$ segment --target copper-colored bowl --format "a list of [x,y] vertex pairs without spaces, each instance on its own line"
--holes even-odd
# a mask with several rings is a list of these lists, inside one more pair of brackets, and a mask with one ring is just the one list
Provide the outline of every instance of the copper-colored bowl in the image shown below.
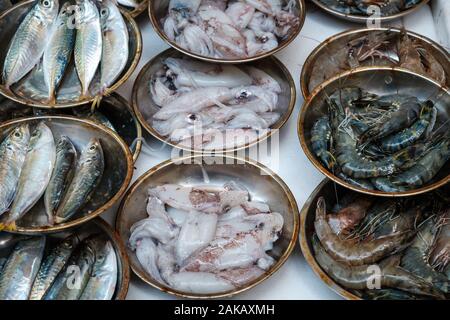
[[[139,121],[147,132],[159,140],[173,147],[192,152],[212,152],[208,150],[191,148],[172,142],[165,137],[160,135],[151,124],[152,116],[161,108],[153,102],[149,87],[150,80],[152,76],[162,65],[164,60],[169,57],[180,58],[183,54],[173,49],[169,48],[151,59],[142,69],[137,77],[133,87],[132,100],[134,111]],[[270,129],[267,134],[259,136],[257,140],[248,143],[244,145],[239,145],[219,151],[224,153],[248,148],[261,142],[270,137],[275,131],[280,129],[288,120],[295,106],[296,96],[295,84],[287,68],[276,57],[269,57],[265,59],[248,64],[261,69],[277,80],[281,87],[282,91],[279,95],[277,109],[281,114],[280,118]]]
[[317,119],[328,113],[326,106],[325,99],[337,89],[347,86],[358,86],[365,90],[378,94],[387,94],[391,93],[408,94],[423,100],[429,99],[435,102],[438,112],[436,129],[447,122],[450,116],[450,90],[441,86],[432,80],[408,70],[404,69],[384,67],[366,67],[346,72],[329,80],[318,87],[305,102],[301,110],[298,120],[298,136],[303,150],[309,159],[320,172],[339,184],[355,191],[371,195],[399,197],[410,196],[427,192],[442,186],[450,181],[450,165],[445,165],[435,177],[427,184],[419,188],[403,192],[386,192],[362,189],[342,180],[326,169],[313,152],[311,146],[311,129]]
[[[105,234],[112,244],[116,254],[118,271],[116,287],[112,300],[125,300],[128,291],[130,279],[130,270],[129,263],[124,244],[113,229],[101,218],[96,218],[91,221],[77,228],[72,228],[72,229],[48,235],[49,239],[60,241],[76,231],[84,237],[93,234],[98,234],[100,233]],[[0,249],[0,255],[3,250],[9,251],[8,249],[16,242],[15,237],[21,237],[18,235],[12,235],[12,237],[8,237],[7,243],[2,242],[2,246]]]
[[[366,23],[370,22],[374,20],[374,18],[369,16],[350,14],[345,14],[336,10],[331,8],[323,3],[319,0],[310,0],[313,2],[320,8],[328,13],[333,15],[337,17],[348,21],[360,23]],[[391,21],[403,17],[416,11],[421,7],[427,4],[431,0],[422,0],[420,3],[408,9],[392,15],[376,18],[376,21],[380,21],[381,23]]]
[[116,229],[124,243],[128,243],[130,228],[134,223],[148,216],[146,212],[146,204],[148,197],[148,188],[167,183],[179,183],[184,185],[199,184],[204,185],[204,173],[206,172],[212,185],[221,185],[225,182],[233,180],[247,187],[252,197],[268,204],[272,210],[283,214],[284,224],[280,238],[274,244],[274,248],[268,253],[276,259],[276,263],[263,275],[244,286],[231,291],[209,294],[197,294],[175,290],[156,281],[144,271],[133,251],[127,247],[127,251],[132,269],[141,279],[153,287],[165,292],[185,298],[221,298],[235,295],[251,288],[262,282],[276,272],[288,258],[294,247],[297,240],[299,224],[299,217],[297,205],[293,195],[285,183],[277,175],[261,164],[251,160],[245,160],[230,156],[211,157],[194,156],[171,160],[168,160],[152,168],[135,182],[124,197],[118,212],[116,220]]
[[201,55],[191,52],[180,46],[168,38],[164,31],[161,23],[162,19],[166,16],[170,0],[151,0],[148,7],[150,19],[154,29],[161,38],[168,44],[177,50],[189,56],[206,61],[220,63],[242,63],[261,59],[272,55],[288,46],[298,35],[304,24],[306,13],[306,8],[304,0],[295,0],[296,4],[295,8],[297,10],[296,14],[300,19],[298,27],[294,30],[293,30],[289,37],[280,42],[277,48],[251,57],[231,59],[217,58]]
[[416,41],[428,51],[443,67],[446,73],[446,86],[450,88],[450,56],[448,52],[437,43],[430,39],[422,35],[416,33],[395,28],[365,28],[361,29],[353,29],[331,36],[314,49],[308,57],[302,70],[300,80],[302,93],[305,98],[309,97],[311,93],[314,89],[310,83],[310,79],[315,66],[320,64],[324,61],[332,59],[338,50],[346,46],[352,40],[371,34],[378,32],[391,32],[394,34],[399,34],[403,32]]
[[314,225],[316,205],[319,198],[324,197],[331,208],[336,201],[335,195],[339,195],[339,197],[348,192],[353,192],[339,185],[336,185],[331,179],[324,179],[315,189],[309,197],[301,210],[300,224],[300,244],[303,255],[309,265],[317,276],[332,290],[343,297],[350,300],[360,300],[360,297],[344,288],[335,282],[327,274],[320,266],[315,259],[314,251],[311,240],[315,230]]
[[119,200],[126,190],[131,180],[133,172],[133,161],[131,153],[128,147],[125,143],[116,133],[102,125],[97,124],[88,120],[65,116],[44,116],[40,117],[32,117],[13,120],[0,125],[0,140],[2,141],[12,128],[24,123],[34,123],[37,121],[44,121],[51,129],[55,137],[62,135],[68,136],[78,150],[83,149],[91,138],[95,137],[100,139],[104,153],[105,163],[105,169],[101,181],[84,207],[80,209],[78,213],[68,221],[63,223],[52,226],[43,226],[42,218],[45,217],[43,202],[41,198],[36,205],[19,221],[16,222],[16,228],[10,231],[15,233],[30,234],[40,234],[57,232],[65,230],[72,227],[78,226],[90,220],[103,213]]
[[[57,92],[57,100],[55,105],[49,105],[47,101],[46,92],[41,67],[37,66],[26,76],[16,84],[11,87],[11,92],[0,85],[0,93],[10,99],[29,106],[44,108],[64,108],[78,106],[94,101],[95,96],[86,97],[81,100],[79,98],[81,90],[81,86],[76,72],[73,58],[67,68],[66,73],[61,83]],[[0,15],[0,37],[4,44],[0,48],[0,69],[3,69],[3,65],[7,52],[9,48],[9,44],[24,16],[28,13],[30,8],[36,1],[30,0],[19,3]],[[129,46],[130,52],[128,62],[124,70],[116,82],[109,88],[110,92],[117,90],[121,85],[125,83],[134,71],[140,59],[142,51],[142,39],[140,30],[137,24],[131,16],[126,11],[122,10],[125,22],[128,28],[129,36]],[[92,83],[96,83],[97,74]]]
[[[142,128],[132,108],[126,99],[117,93],[113,93],[101,100],[97,108],[112,124],[118,134],[127,144],[133,154],[133,159],[135,163],[141,151],[142,143]],[[78,111],[79,107],[60,109],[34,109],[11,100],[8,103],[8,108],[2,111],[0,118],[0,124],[4,121],[12,120],[24,117],[28,117],[36,115],[61,115],[74,116],[74,111]],[[0,96],[0,110],[2,107],[3,99],[8,99]],[[90,108],[91,106],[88,104],[80,107]]]

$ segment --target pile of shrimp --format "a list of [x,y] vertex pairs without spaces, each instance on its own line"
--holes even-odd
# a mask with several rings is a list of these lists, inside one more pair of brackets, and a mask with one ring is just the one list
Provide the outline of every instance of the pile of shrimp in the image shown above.
[[328,115],[319,118],[314,124],[311,130],[311,146],[312,150],[325,167],[342,180],[361,188],[371,190],[377,189],[386,192],[402,192],[419,188],[430,182],[446,164],[450,157],[450,137],[447,122],[440,123],[437,109],[431,100],[421,101],[415,97],[399,94],[379,96],[355,87],[346,87],[338,90],[326,99]]
[[255,141],[267,133],[270,129],[280,118],[280,114],[276,111],[278,103],[278,97],[282,90],[278,82],[265,72],[252,66],[244,66],[222,65],[197,61],[187,58],[171,58],[164,59],[163,65],[152,77],[150,81],[150,92],[153,100],[160,108],[152,117],[152,127],[162,136],[177,145],[198,150],[221,150],[241,146]]
[[316,261],[327,274],[335,281],[358,296],[371,299],[445,299],[450,297],[450,203],[434,194],[401,200],[387,198],[381,199],[352,193],[346,195],[328,214],[326,200],[322,197],[318,199],[314,224],[315,232],[312,239],[312,243]]
[[279,42],[289,37],[291,31],[299,27],[300,19],[293,13],[297,2],[293,0],[284,1],[279,0],[170,0],[167,16],[162,21],[164,31],[167,37],[183,48],[199,55],[217,58],[231,59],[252,57],[272,50],[278,47]]
[[379,11],[381,16],[390,16],[401,12],[411,8],[420,3],[423,0],[318,0],[330,8],[341,13],[346,14],[366,16],[371,16],[376,13],[370,6],[376,6],[381,10]]
[[444,85],[448,79],[444,68],[430,52],[420,44],[418,40],[414,39],[404,32],[400,33],[388,30],[389,31],[370,31],[365,35],[352,40],[341,47],[331,52],[331,56],[328,52],[317,59],[312,69],[311,76],[309,83],[309,89],[311,92],[319,85],[330,78],[348,70],[363,66],[396,66],[410,70],[422,75],[429,77]]
[[129,246],[134,250],[143,269],[158,283],[180,291],[198,294],[218,293],[230,291],[239,288],[260,277],[275,263],[275,259],[268,254],[279,237],[283,228],[284,220],[281,214],[271,211],[268,205],[262,202],[251,201],[248,191],[243,186],[231,181],[222,186],[184,186],[172,184],[161,185],[150,189],[147,207],[148,217],[134,224],[130,230]]

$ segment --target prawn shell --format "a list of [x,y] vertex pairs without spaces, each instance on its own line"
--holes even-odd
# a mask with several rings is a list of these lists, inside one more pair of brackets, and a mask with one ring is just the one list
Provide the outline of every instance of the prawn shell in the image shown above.
[[[32,107],[36,107],[48,109],[58,109],[79,106],[93,102],[99,85],[99,72],[97,72],[90,88],[92,92],[89,96],[80,100],[81,86],[75,68],[74,60],[72,58],[65,71],[64,76],[56,93],[57,99],[54,105],[48,103],[48,91],[45,86],[43,69],[41,65],[37,66],[19,82],[11,86],[9,91],[0,85],[0,90],[1,94],[14,101]],[[129,43],[129,57],[125,68],[110,88],[114,92],[116,89],[127,81],[136,68],[141,56],[142,50],[142,38],[140,30],[137,24],[131,16],[125,10],[121,8],[121,12],[124,18],[130,36]],[[9,43],[13,37],[20,23],[31,7],[36,2],[33,0],[22,1],[9,10],[0,15],[0,37],[5,43]],[[0,56],[5,56],[8,49],[8,45],[0,47]],[[0,68],[3,69],[4,62],[2,58],[0,62]]]
[[[353,13],[349,14],[350,13],[343,13],[321,2],[321,0],[312,0],[313,3],[326,12],[335,16],[341,19],[349,21],[364,24],[370,24],[373,18],[369,16],[358,15]],[[377,17],[377,21],[384,23],[403,17],[417,11],[418,10],[429,2],[429,0],[421,0],[418,4],[412,7],[394,14],[387,15],[379,17]]]
[[[149,61],[142,69],[137,77],[133,88],[132,97],[132,106],[138,120],[144,129],[155,138],[176,148],[188,151],[203,152],[210,154],[211,151],[200,149],[195,149],[191,146],[175,143],[158,133],[154,127],[151,120],[154,114],[162,109],[154,102],[148,86],[153,76],[163,66],[163,62],[168,58],[180,58],[185,55],[171,48],[162,52]],[[295,84],[287,68],[276,57],[269,57],[260,61],[236,66],[245,70],[244,66],[255,66],[277,80],[281,87],[281,91],[278,98],[277,110],[280,114],[280,118],[272,125],[266,134],[259,135],[258,139],[244,145],[235,145],[224,150],[226,152],[241,150],[262,142],[273,134],[277,129],[281,129],[287,121],[292,113],[295,106],[296,96]],[[208,62],[199,62],[206,64]]]
[[377,196],[384,196],[405,197],[425,193],[443,186],[450,181],[450,166],[444,164],[435,176],[423,185],[414,187],[413,189],[396,191],[392,190],[384,191],[364,189],[345,180],[326,168],[315,154],[312,147],[311,130],[317,119],[329,113],[326,103],[326,98],[340,88],[357,86],[366,91],[380,95],[387,95],[395,92],[399,94],[412,94],[422,101],[427,100],[430,96],[437,110],[437,114],[435,128],[439,128],[450,119],[450,90],[427,77],[405,69],[386,67],[362,67],[354,70],[345,72],[333,77],[318,87],[304,103],[301,109],[298,121],[298,135],[301,146],[307,157],[318,170],[336,183],[355,191]]
[[230,59],[210,57],[194,53],[180,46],[170,39],[169,38],[164,31],[164,27],[162,23],[167,14],[170,0],[157,0],[155,1],[150,1],[149,6],[149,17],[154,29],[161,39],[178,51],[179,51],[191,57],[205,61],[221,63],[241,63],[253,61],[268,57],[285,48],[299,35],[305,21],[306,13],[306,6],[304,0],[294,0],[295,4],[293,14],[300,19],[296,28],[292,30],[289,36],[282,40],[280,42],[277,47],[266,52],[245,58],[238,58]]
[[[424,36],[411,31],[407,31],[396,28],[364,28],[341,32],[328,38],[315,48],[310,54],[306,60],[300,76],[300,81],[303,97],[308,98],[318,86],[313,86],[311,79],[315,67],[322,65],[328,61],[333,61],[337,60],[336,54],[338,50],[344,48],[350,41],[366,36],[371,36],[381,32],[389,36],[397,36],[404,32],[413,40],[428,51],[443,67],[446,72],[446,85],[450,88],[450,64],[449,55],[446,49],[436,42]],[[337,70],[339,73],[345,70]],[[326,77],[323,82],[330,78]]]
[[[270,206],[271,210],[282,213],[284,222],[283,229],[279,239],[274,244],[273,250],[269,252],[277,262],[272,267],[259,277],[231,291],[207,294],[197,294],[176,290],[161,284],[156,280],[149,276],[139,262],[135,252],[127,246],[127,252],[133,272],[147,284],[164,292],[184,298],[200,298],[204,299],[221,298],[236,295],[249,289],[264,281],[272,275],[285,263],[295,246],[297,239],[299,222],[298,209],[293,195],[287,186],[277,175],[261,164],[251,160],[245,160],[232,156],[217,156],[207,157],[198,155],[174,160],[168,160],[161,163],[149,170],[134,183],[124,197],[118,211],[116,222],[116,230],[122,240],[126,243],[130,237],[130,227],[135,223],[147,217],[146,206],[149,188],[168,183],[182,185],[205,185],[203,178],[202,167],[206,171],[209,177],[211,186],[222,186],[231,180],[235,181],[249,190],[254,197]],[[198,166],[199,160],[202,166]]]

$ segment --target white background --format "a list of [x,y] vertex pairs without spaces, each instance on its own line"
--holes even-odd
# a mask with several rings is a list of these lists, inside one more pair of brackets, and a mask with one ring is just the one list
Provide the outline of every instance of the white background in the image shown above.
[[[295,109],[291,117],[280,133],[280,160],[278,174],[292,190],[300,209],[316,186],[324,178],[307,159],[300,146],[297,135],[297,119],[303,100],[300,89],[299,78],[303,64],[309,54],[320,42],[333,35],[350,28],[357,28],[363,26],[343,21],[321,12],[318,8],[308,3],[306,21],[300,34],[288,47],[276,55],[289,69],[295,81],[297,90],[297,100]],[[312,271],[301,254],[298,243],[291,256],[281,269],[274,275],[261,284],[251,290],[237,296],[233,299],[340,299],[340,297],[328,288]],[[144,65],[153,57],[168,47],[157,35],[153,30],[148,17],[148,13],[144,12],[137,20],[142,31],[143,43],[143,54],[134,75],[117,91],[127,99],[131,100],[131,93],[135,78]],[[419,11],[401,20],[390,22],[392,26],[402,26],[436,40],[436,33],[430,8],[426,6]],[[170,158],[170,149],[145,133],[144,138],[150,146],[159,151],[149,154],[142,152],[136,164],[133,181],[155,165]],[[140,280],[136,276],[132,275],[127,299],[175,299],[175,297],[152,288]],[[117,206],[105,215],[105,219],[113,223]]]

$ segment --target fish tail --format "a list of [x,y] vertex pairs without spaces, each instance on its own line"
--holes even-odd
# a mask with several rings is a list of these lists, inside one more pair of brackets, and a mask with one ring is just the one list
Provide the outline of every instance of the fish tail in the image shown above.
[[5,222],[0,223],[0,231],[16,231],[17,229],[16,223],[14,221],[12,222]]
[[53,92],[49,94],[48,100],[48,104],[51,106],[55,106],[56,104],[56,96],[54,92],[53,90]]

